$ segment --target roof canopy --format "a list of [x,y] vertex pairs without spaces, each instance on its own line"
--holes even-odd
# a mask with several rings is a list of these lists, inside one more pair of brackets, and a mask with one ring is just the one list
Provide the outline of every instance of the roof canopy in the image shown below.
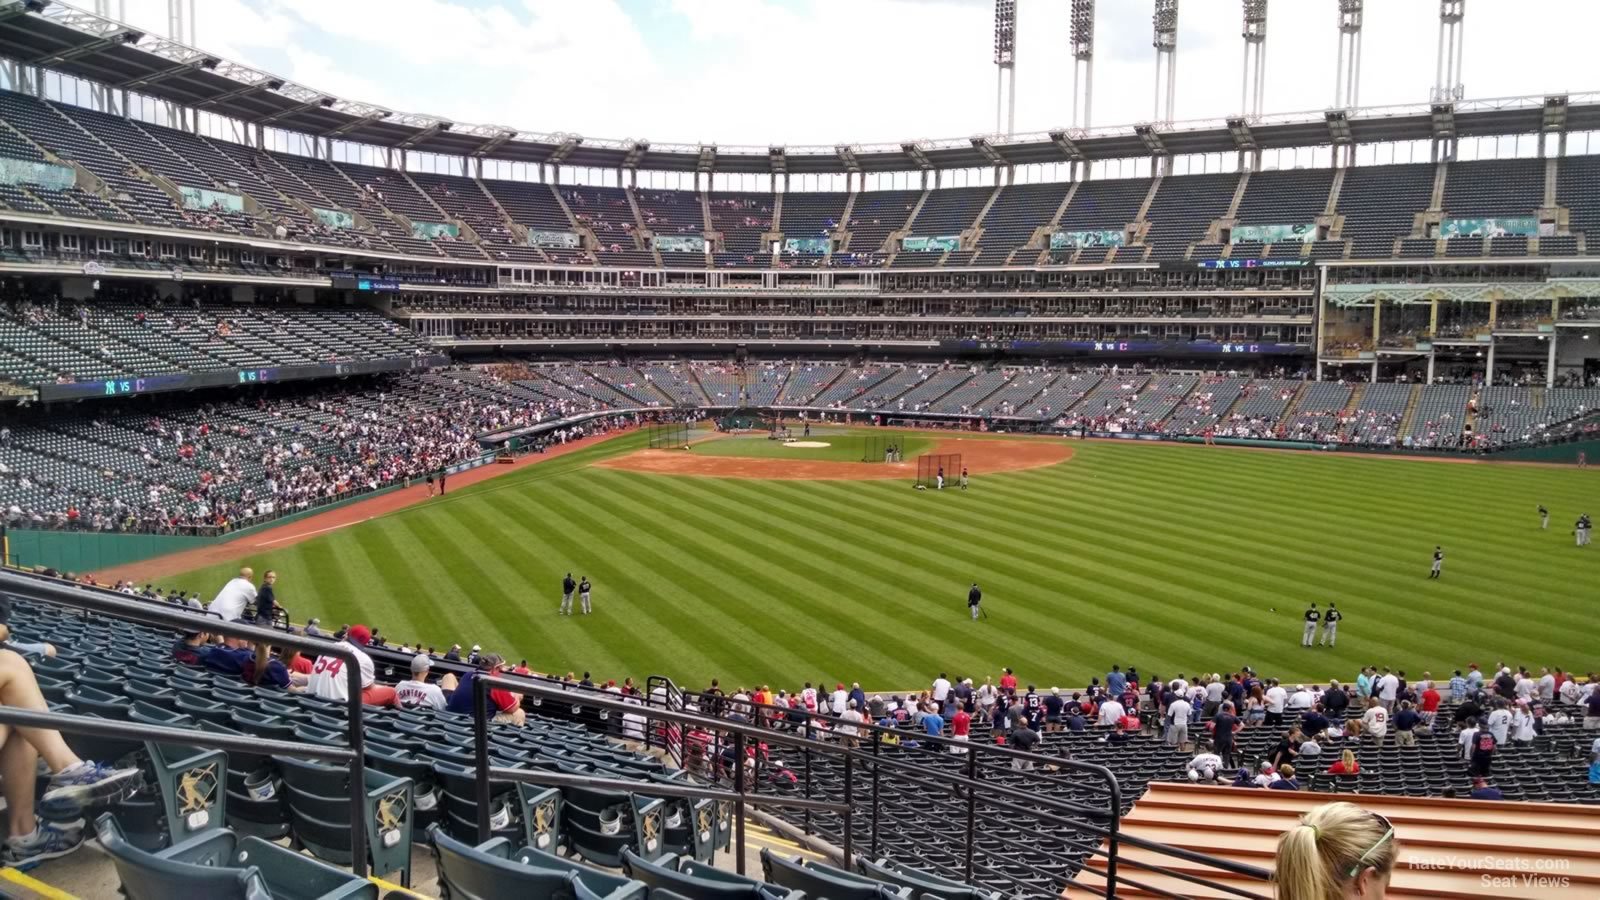
[[0,0],[0,56],[240,121],[321,137],[438,154],[584,167],[764,174],[915,171],[921,169],[951,169],[1251,150],[1600,129],[1600,93],[1509,98],[1436,105],[1422,104],[1159,124],[1061,130],[1007,137],[991,135],[885,144],[783,147],[740,147],[589,138],[573,134],[522,131],[508,126],[463,124],[430,115],[398,112],[368,103],[346,100],[52,0]]

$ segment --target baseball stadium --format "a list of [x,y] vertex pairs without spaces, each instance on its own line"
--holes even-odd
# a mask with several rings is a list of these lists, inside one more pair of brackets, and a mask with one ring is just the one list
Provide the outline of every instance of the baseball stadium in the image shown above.
[[[1282,898],[1600,897],[1600,568],[1589,538],[1600,487],[1600,268],[1586,246],[1600,203],[1600,93],[1511,93],[1525,73],[1505,70],[1582,20],[1585,4],[1549,0],[1483,11],[1482,100],[1463,88],[1466,0],[1282,2],[1247,0],[1062,1],[859,0],[881,61],[837,66],[851,99],[763,96],[749,116],[693,86],[717,65],[686,50],[705,40],[740,61],[759,27],[774,72],[811,53],[831,0],[563,5],[474,0],[396,0],[389,17],[293,0],[0,0],[0,787],[9,827],[0,850],[0,898],[895,900],[1069,897]],[[626,134],[663,119],[703,133],[832,134],[946,50],[971,49],[950,77],[994,74],[994,102],[916,106],[916,116],[971,137],[870,142],[666,143],[467,122],[378,104],[380,96],[532,121],[565,109]],[[576,66],[607,41],[677,62],[657,86],[671,109],[561,99],[518,106],[450,42],[468,23]],[[1433,84],[1403,85],[1388,46],[1423,55],[1438,30]],[[1268,82],[1268,45],[1328,60]],[[1314,112],[1271,112],[1275,104],[1331,79]],[[1362,104],[1363,43],[1377,91],[1412,102]],[[1180,119],[1183,98],[1227,115]]]

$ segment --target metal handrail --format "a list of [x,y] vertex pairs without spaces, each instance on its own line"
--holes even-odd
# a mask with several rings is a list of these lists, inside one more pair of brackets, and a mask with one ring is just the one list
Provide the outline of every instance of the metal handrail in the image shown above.
[[[201,631],[333,657],[342,663],[347,679],[346,727],[350,770],[349,800],[352,805],[351,866],[353,873],[365,878],[367,865],[366,835],[362,813],[365,796],[365,771],[361,671],[356,652],[321,639],[238,622],[227,622],[185,608],[132,600],[111,591],[32,578],[12,571],[0,571],[0,590],[20,598],[91,611],[112,617],[191,632]],[[207,746],[198,740],[183,737],[176,742]],[[260,748],[264,741],[249,741],[251,747]],[[184,735],[200,735],[204,732],[178,732]]]
[[[552,787],[575,787],[647,794],[652,797],[666,797],[695,800],[706,799],[739,802],[742,797],[738,793],[712,788],[657,782],[646,783],[632,780],[562,773],[539,769],[519,769],[491,766],[489,770],[491,778],[496,781],[513,781]],[[743,795],[743,801],[755,807],[768,806],[805,809],[843,814],[848,808],[845,803],[753,794]]]

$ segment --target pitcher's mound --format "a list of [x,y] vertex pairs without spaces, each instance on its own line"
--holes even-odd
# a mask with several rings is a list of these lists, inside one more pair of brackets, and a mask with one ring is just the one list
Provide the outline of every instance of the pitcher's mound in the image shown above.
[[799,441],[787,441],[782,445],[787,448],[825,448],[831,446],[830,442],[825,442],[805,440]]

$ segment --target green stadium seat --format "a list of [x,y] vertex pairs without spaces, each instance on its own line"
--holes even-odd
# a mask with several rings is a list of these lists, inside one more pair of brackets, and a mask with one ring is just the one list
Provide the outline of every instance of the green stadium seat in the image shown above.
[[893,887],[840,870],[804,866],[799,859],[788,859],[772,853],[770,849],[763,848],[760,854],[764,877],[769,882],[815,897],[822,897],[831,900],[889,900],[893,898],[910,896],[910,889]]
[[[285,757],[275,758],[284,780],[293,837],[317,857],[343,865],[351,864],[349,769]],[[410,848],[413,827],[414,787],[408,778],[398,778],[381,771],[365,769],[364,818],[369,859],[374,873],[381,876],[399,870],[402,886],[409,886],[411,873]]]
[[217,900],[378,900],[376,884],[256,838],[238,839],[224,828],[202,833],[181,844],[152,855],[128,842],[113,815],[103,813],[95,823],[101,847],[112,857],[126,900],[170,900],[190,897]]

